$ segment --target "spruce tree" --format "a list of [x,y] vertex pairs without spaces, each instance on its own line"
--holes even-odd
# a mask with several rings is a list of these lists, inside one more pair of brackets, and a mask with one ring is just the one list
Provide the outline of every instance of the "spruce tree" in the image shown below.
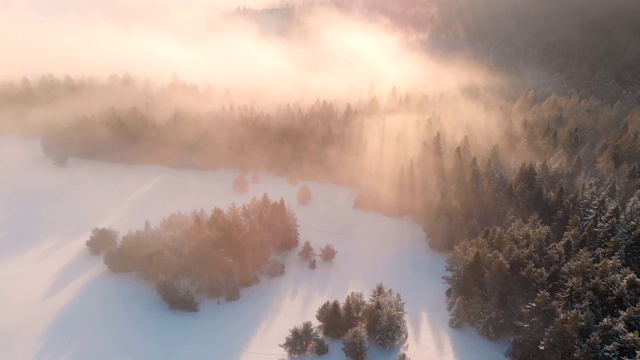
[[316,254],[314,250],[309,241],[305,241],[305,242],[302,248],[298,254],[301,257],[306,260],[309,260],[316,256]]
[[329,262],[333,260],[336,256],[337,252],[333,246],[334,245],[328,244],[326,245],[320,249],[320,255],[321,259],[325,262]]
[[343,340],[343,347],[342,349],[346,357],[356,360],[364,360],[367,358],[368,350],[368,346],[366,338],[366,333],[364,329],[360,326],[349,330],[345,336]]
[[343,317],[345,332],[361,324],[363,320],[363,318],[367,305],[364,295],[360,292],[351,292],[346,298],[344,302],[342,307],[343,311]]
[[342,338],[345,334],[345,328],[344,324],[342,311],[340,303],[338,300],[335,300],[330,306],[322,323],[322,329],[323,335],[333,338],[337,339]]

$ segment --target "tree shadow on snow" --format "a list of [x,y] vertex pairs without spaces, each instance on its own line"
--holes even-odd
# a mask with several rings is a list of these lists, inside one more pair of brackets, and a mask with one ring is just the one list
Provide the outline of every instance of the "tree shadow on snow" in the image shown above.
[[[129,358],[136,359],[199,359],[203,358],[220,359],[239,358],[268,313],[278,291],[263,292],[258,300],[244,295],[238,302],[217,305],[215,300],[202,301],[200,313],[184,313],[170,310],[156,294],[152,285],[132,276],[117,275],[104,273],[89,280],[59,313],[42,335],[36,358],[101,359]],[[284,354],[272,354],[279,358]]]

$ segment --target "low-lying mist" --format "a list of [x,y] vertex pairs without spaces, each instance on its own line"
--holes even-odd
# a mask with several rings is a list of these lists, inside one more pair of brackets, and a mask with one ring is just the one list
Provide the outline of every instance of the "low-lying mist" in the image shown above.
[[[71,156],[108,161],[202,168],[237,168],[247,171],[271,171],[291,178],[354,185],[366,193],[357,206],[390,214],[411,214],[420,219],[428,218],[456,171],[453,164],[479,162],[490,157],[498,145],[509,167],[515,165],[513,153],[524,159],[533,158],[515,135],[521,133],[520,114],[510,102],[497,95],[508,81],[493,71],[461,57],[432,56],[422,42],[425,34],[398,26],[398,22],[346,7],[305,3],[294,6],[256,2],[234,8],[222,2],[128,2],[111,0],[95,4],[84,1],[67,1],[54,4],[33,0],[26,2],[10,1],[0,16],[0,43],[6,56],[0,59],[0,131],[43,137],[43,151],[61,165]],[[424,195],[418,205],[408,199],[417,191]]]
[[167,82],[175,75],[186,82],[226,90],[237,95],[240,102],[261,100],[296,101],[324,98],[352,100],[379,91],[387,92],[394,86],[408,91],[434,94],[455,92],[471,83],[485,82],[488,76],[485,71],[465,63],[442,63],[423,53],[410,37],[397,31],[387,22],[337,10],[329,6],[315,5],[271,8],[269,2],[252,0],[238,5],[263,11],[245,11],[222,1],[142,1],[134,3],[116,0],[98,2],[76,1],[49,2],[30,0],[25,2],[9,1],[0,15],[0,51],[4,54],[0,60],[0,79],[35,78],[42,74],[106,77],[110,75],[127,73],[159,83]]

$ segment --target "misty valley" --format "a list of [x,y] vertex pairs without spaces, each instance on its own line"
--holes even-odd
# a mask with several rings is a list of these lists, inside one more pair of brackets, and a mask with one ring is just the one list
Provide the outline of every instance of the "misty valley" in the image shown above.
[[234,5],[217,0],[61,1],[7,0],[0,7],[0,129],[0,359],[274,359],[297,358],[347,359],[640,359],[640,3],[633,0],[494,0],[345,0],[287,1],[253,0]]

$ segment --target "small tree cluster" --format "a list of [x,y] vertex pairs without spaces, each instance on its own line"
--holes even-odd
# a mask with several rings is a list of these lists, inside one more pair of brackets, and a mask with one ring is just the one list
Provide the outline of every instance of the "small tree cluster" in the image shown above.
[[404,317],[406,313],[404,309],[404,303],[401,298],[400,294],[396,294],[390,289],[385,289],[384,285],[379,283],[374,290],[365,313],[365,320],[367,333],[382,347],[387,348],[398,345],[405,341],[407,336],[407,327]]
[[189,284],[189,291],[195,296],[210,297],[221,297],[230,302],[240,299],[242,287],[252,286],[260,282],[259,274],[278,276],[284,274],[284,264],[274,259],[279,251],[293,250],[298,244],[297,220],[293,211],[285,205],[284,200],[272,201],[266,193],[261,199],[253,198],[251,202],[240,207],[233,204],[226,210],[216,208],[208,215],[202,210],[191,214],[175,213],[168,216],[155,228],[146,223],[144,229],[126,234],[119,242],[115,240],[117,233],[97,228],[87,245],[92,253],[104,252],[104,263],[114,273],[135,272],[145,279],[158,284],[158,293],[174,308],[187,309],[192,307],[180,304],[188,302],[189,295],[173,289],[165,283],[168,279],[180,279]]
[[337,254],[337,250],[330,244],[326,245],[320,249],[320,255],[321,259],[325,262],[329,262],[333,260]]
[[328,352],[328,346],[317,328],[313,326],[311,322],[307,321],[300,326],[296,326],[290,330],[290,334],[286,338],[284,343],[278,346],[282,347],[290,357],[297,357],[309,355],[315,355],[322,356]]
[[299,188],[297,195],[297,199],[299,204],[301,205],[305,205],[309,204],[312,199],[311,191],[309,187],[306,185],[304,185]]
[[333,338],[338,339],[343,337],[348,329],[345,326],[343,313],[340,302],[337,299],[332,302],[326,301],[318,310],[316,314],[316,319],[322,324],[321,328],[323,335]]
[[407,338],[407,327],[404,317],[406,313],[400,294],[396,294],[390,289],[386,289],[383,284],[378,284],[374,289],[368,303],[364,298],[364,294],[357,292],[352,292],[341,305],[338,300],[331,302],[327,301],[318,309],[316,316],[324,335],[333,338],[341,338],[350,330],[362,325],[367,333],[378,345],[387,348],[401,344]]
[[107,252],[117,247],[118,245],[118,234],[115,230],[106,228],[94,228],[91,233],[90,238],[86,241],[86,245],[92,255],[99,255]]
[[318,330],[322,335],[336,339],[343,339],[345,355],[354,359],[365,359],[367,352],[367,336],[381,346],[387,348],[401,344],[407,338],[407,327],[404,317],[406,313],[401,297],[390,289],[386,289],[383,284],[378,284],[374,289],[368,302],[362,292],[351,292],[342,304],[337,300],[325,302],[316,312],[316,318],[320,323]]

